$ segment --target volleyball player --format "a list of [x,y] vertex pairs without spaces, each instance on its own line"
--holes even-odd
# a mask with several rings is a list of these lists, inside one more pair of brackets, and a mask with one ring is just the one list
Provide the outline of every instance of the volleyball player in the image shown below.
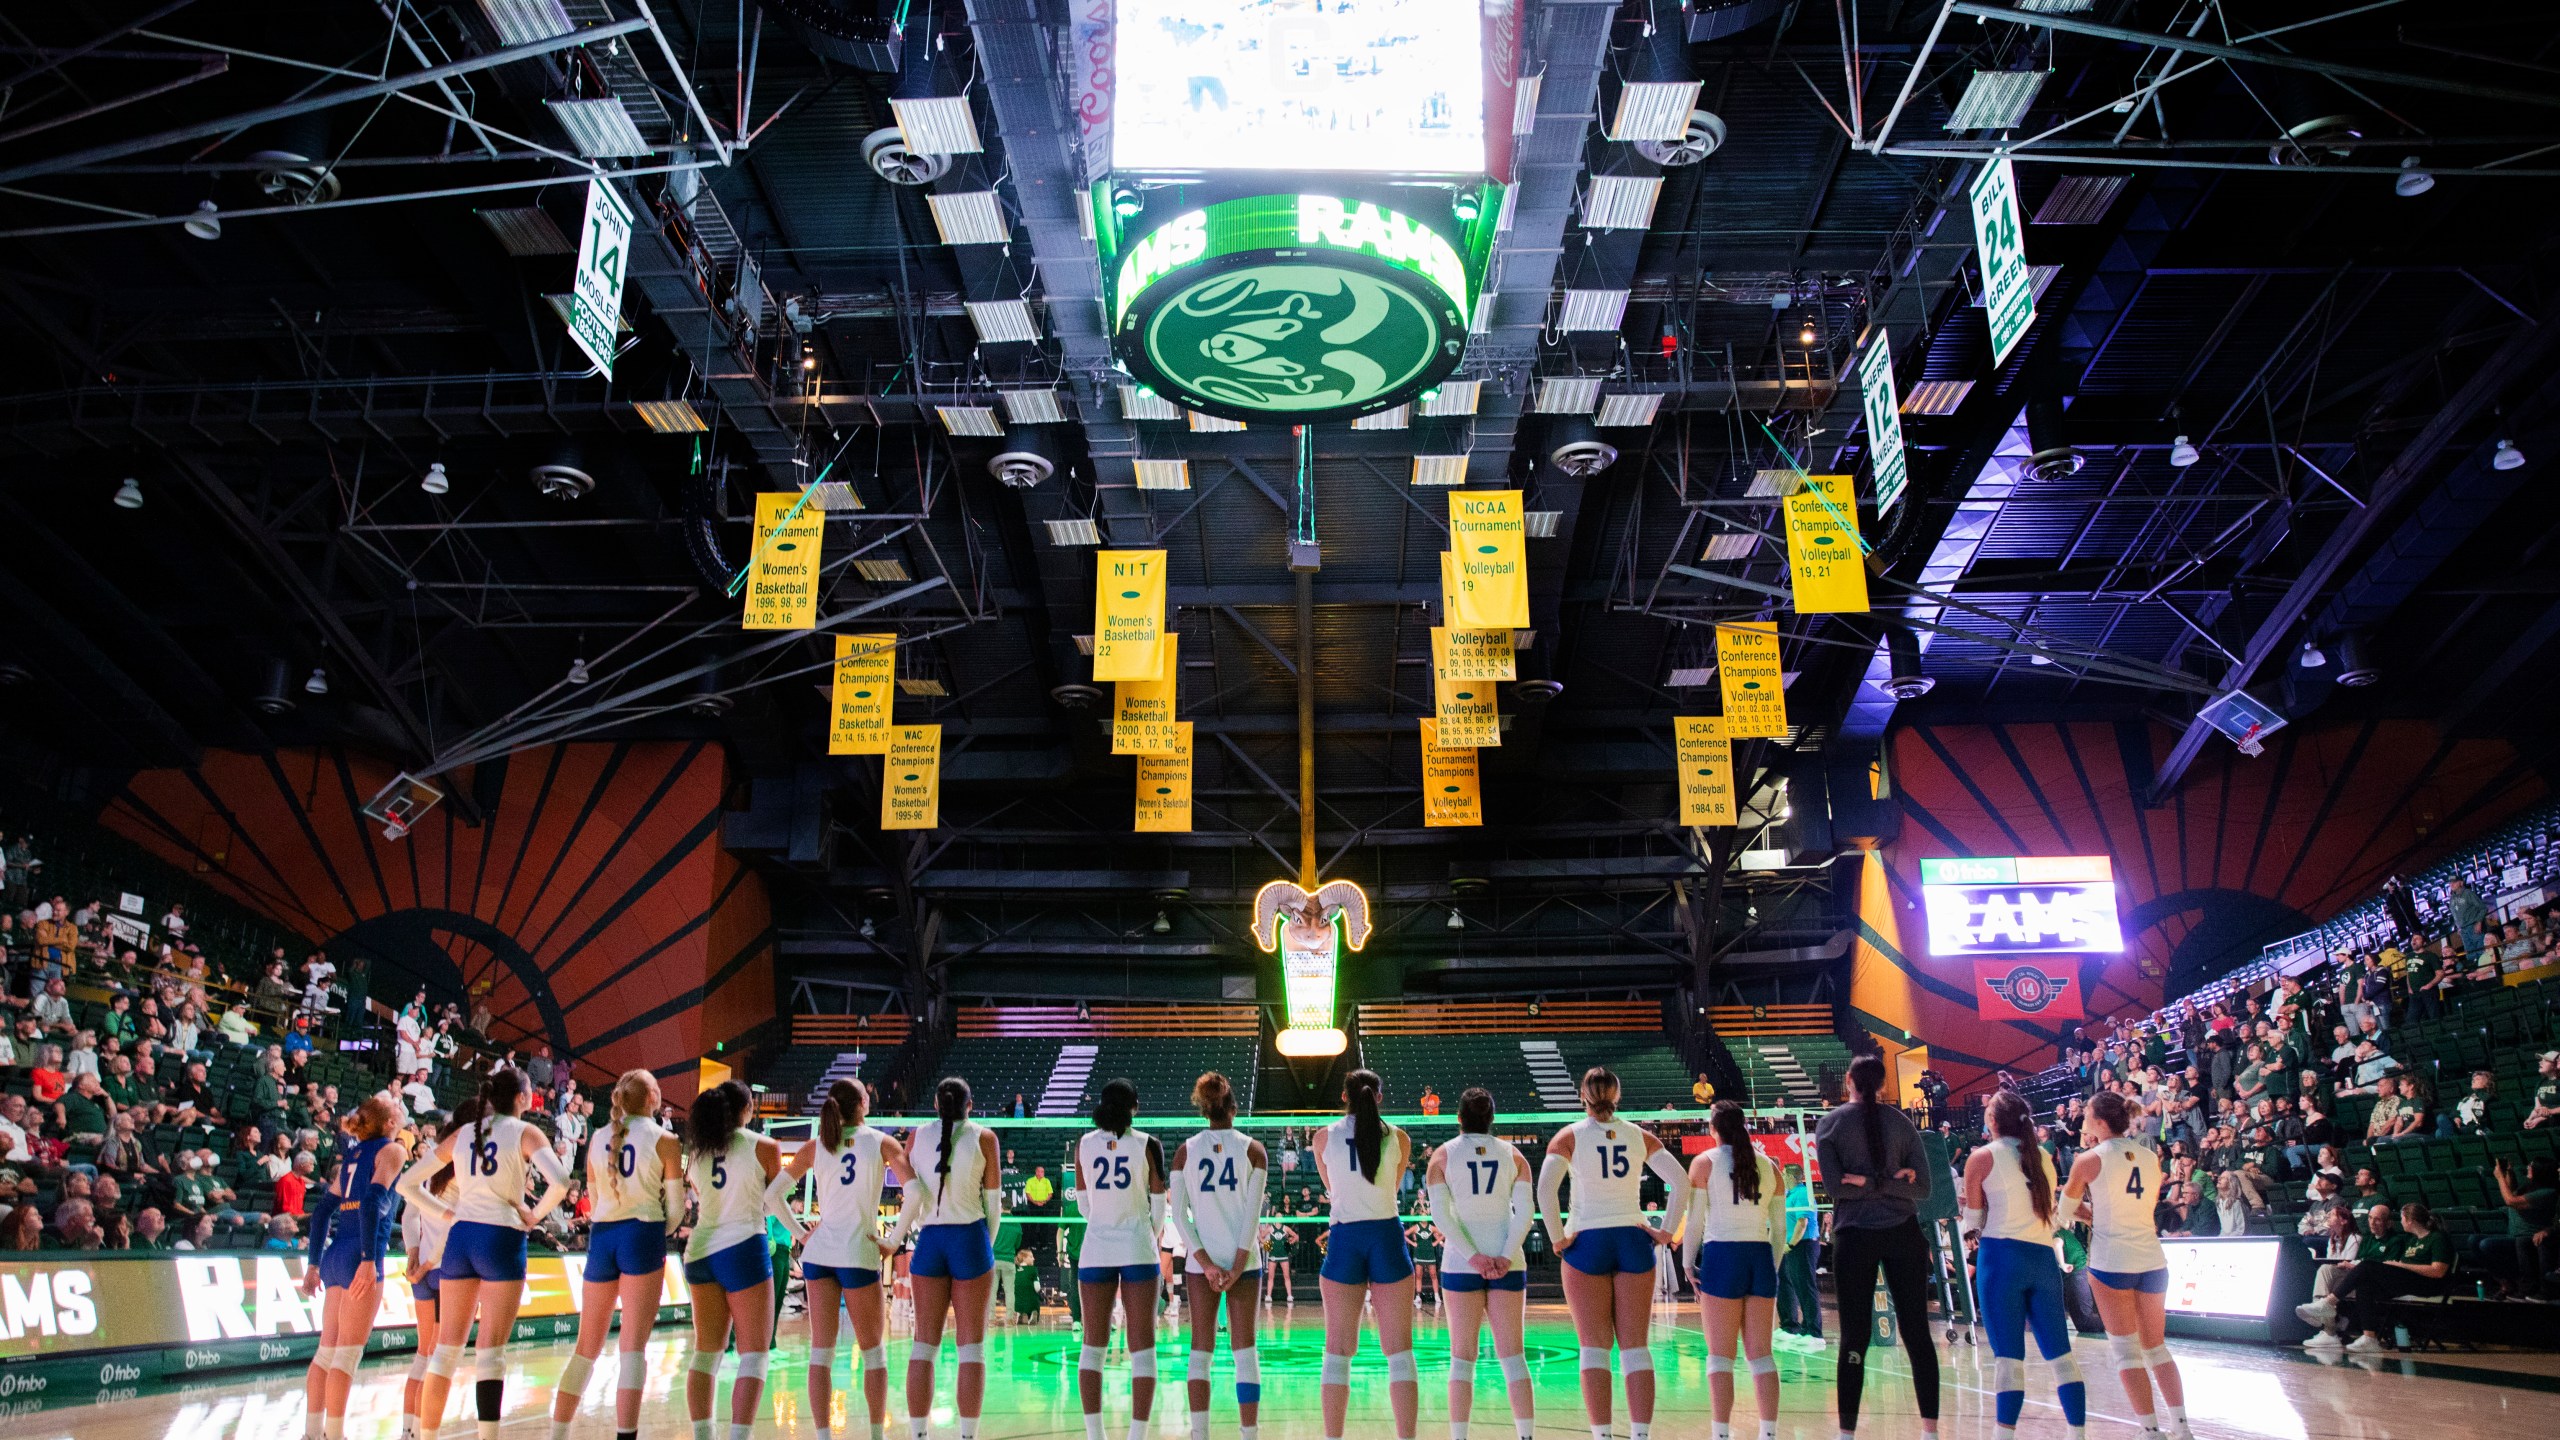
[[[440,1342],[438,1273],[452,1216],[448,1194],[456,1176],[453,1165],[434,1165],[423,1189],[438,1202],[434,1205],[416,1204],[402,1206],[401,1222],[407,1277],[412,1296],[416,1346],[403,1387],[401,1440],[416,1440],[425,1379]],[[475,1097],[459,1104],[445,1127],[449,1131],[470,1123],[479,1113]]]
[[913,1236],[909,1272],[914,1300],[913,1337],[906,1376],[910,1440],[927,1440],[935,1363],[946,1322],[954,1332],[957,1347],[956,1402],[960,1440],[975,1440],[984,1397],[985,1369],[983,1339],[992,1285],[992,1235],[1001,1217],[1000,1154],[995,1132],[970,1120],[971,1092],[965,1080],[948,1076],[935,1087],[936,1118],[916,1128],[908,1145],[913,1181],[906,1185],[893,1250]]
[[1412,1351],[1414,1272],[1397,1206],[1399,1181],[1411,1164],[1411,1138],[1403,1129],[1384,1123],[1379,1110],[1382,1082],[1375,1072],[1361,1067],[1348,1075],[1343,1093],[1347,1114],[1320,1132],[1316,1148],[1317,1169],[1332,1203],[1320,1275],[1325,1321],[1325,1347],[1321,1375],[1323,1433],[1327,1440],[1341,1440],[1349,1405],[1349,1367],[1358,1347],[1364,1301],[1374,1316],[1389,1379],[1389,1393],[1397,1440],[1414,1440],[1418,1419],[1418,1382]]
[[831,1083],[814,1134],[784,1164],[791,1179],[815,1173],[819,1218],[800,1253],[811,1339],[807,1367],[810,1414],[820,1440],[832,1440],[834,1359],[840,1311],[852,1319],[871,1440],[883,1440],[887,1416],[886,1318],[879,1208],[887,1174],[910,1178],[904,1148],[893,1138],[866,1122],[870,1093],[860,1081],[845,1077]]
[[2113,1091],[2100,1091],[2088,1105],[2081,1130],[2084,1147],[2063,1188],[2065,1215],[2077,1215],[2085,1205],[2091,1228],[2089,1272],[2093,1294],[2124,1389],[2145,1430],[2157,1434],[2162,1428],[2154,1414],[2153,1389],[2155,1385],[2174,1440],[2194,1440],[2185,1411],[2182,1376],[2165,1341],[2166,1260],[2154,1219],[2163,1167],[2156,1151],[2125,1136],[2136,1114],[2133,1103]]
[[1833,1203],[1832,1268],[1839,1300],[1842,1348],[1836,1376],[1839,1434],[1845,1439],[1856,1432],[1862,1395],[1865,1353],[1873,1335],[1875,1286],[1881,1270],[1909,1362],[1915,1401],[1925,1435],[1938,1433],[1939,1364],[1927,1317],[1931,1247],[1917,1220],[1917,1206],[1933,1192],[1932,1177],[1916,1125],[1884,1098],[1885,1066],[1881,1057],[1870,1052],[1852,1060],[1847,1073],[1856,1098],[1825,1115],[1815,1128],[1819,1170]]
[[[440,1205],[424,1188],[424,1181],[443,1164],[456,1166],[451,1222],[439,1271],[439,1344],[430,1359],[421,1398],[422,1436],[432,1440],[439,1432],[464,1341],[479,1321],[473,1356],[477,1433],[481,1440],[496,1440],[503,1403],[505,1349],[523,1294],[528,1233],[569,1194],[568,1171],[539,1129],[518,1118],[529,1094],[523,1072],[504,1064],[490,1071],[481,1088],[478,1114],[471,1122],[449,1131],[431,1152],[400,1179],[399,1191],[411,1204]],[[541,1174],[546,1186],[533,1208],[524,1206],[531,1171]]]
[[340,1156],[327,1200],[311,1214],[308,1241],[309,1261],[300,1287],[306,1296],[320,1289],[324,1294],[318,1345],[306,1374],[306,1435],[333,1440],[342,1438],[353,1373],[363,1354],[382,1296],[382,1264],[395,1218],[391,1198],[407,1161],[407,1150],[390,1136],[406,1121],[395,1102],[378,1093],[366,1100],[339,1124],[350,1143]]
[[[1663,1180],[1669,1195],[1666,1216],[1686,1213],[1688,1177],[1655,1135],[1615,1115],[1621,1086],[1615,1073],[1597,1065],[1584,1073],[1580,1088],[1586,1116],[1562,1128],[1548,1144],[1538,1183],[1539,1206],[1562,1259],[1562,1281],[1580,1345],[1580,1385],[1592,1440],[1608,1440],[1611,1417],[1610,1348],[1616,1342],[1626,1390],[1631,1440],[1648,1440],[1656,1393],[1649,1341],[1655,1246],[1671,1243],[1669,1233],[1647,1224],[1640,1201],[1643,1173],[1649,1169]],[[1570,1225],[1562,1220],[1561,1191],[1568,1174],[1574,1189]]]
[[1267,1185],[1268,1157],[1265,1146],[1233,1129],[1237,1099],[1228,1079],[1214,1070],[1197,1078],[1190,1099],[1208,1126],[1179,1145],[1172,1160],[1171,1221],[1182,1249],[1191,1328],[1185,1380],[1191,1440],[1207,1440],[1212,1365],[1221,1308],[1226,1312],[1243,1440],[1257,1440],[1260,1391],[1255,1299],[1259,1287],[1259,1229]]
[[1446,1246],[1441,1281],[1449,1337],[1448,1410],[1451,1440],[1468,1440],[1480,1328],[1489,1322],[1518,1440],[1529,1440],[1534,1426],[1534,1406],[1524,1350],[1526,1239],[1533,1221],[1533,1188],[1527,1161],[1514,1146],[1490,1133],[1495,1111],[1490,1093],[1480,1087],[1464,1090],[1458,1102],[1459,1135],[1435,1149],[1425,1173],[1430,1212]]
[[618,1077],[611,1098],[614,1120],[590,1140],[585,1162],[589,1197],[593,1205],[590,1243],[583,1271],[579,1325],[574,1355],[563,1366],[551,1407],[550,1440],[565,1440],[619,1307],[622,1316],[615,1391],[615,1429],[623,1440],[636,1435],[646,1371],[644,1348],[657,1316],[670,1232],[684,1220],[686,1208],[678,1137],[653,1119],[660,1104],[660,1089],[652,1072],[635,1068]]
[[2071,1440],[2086,1440],[2086,1392],[2072,1349],[2060,1265],[2054,1249],[2056,1184],[2051,1160],[2039,1142],[2026,1103],[2015,1091],[1996,1093],[1985,1114],[1991,1138],[1968,1158],[1962,1182],[1963,1233],[1981,1235],[1976,1278],[1983,1319],[1995,1356],[1995,1422],[2000,1440],[2013,1440],[2024,1403],[2025,1337],[2030,1330],[2053,1373]]
[[1116,1078],[1104,1084],[1092,1114],[1093,1126],[1070,1147],[1066,1168],[1085,1223],[1076,1254],[1076,1275],[1081,1294],[1082,1343],[1077,1373],[1086,1440],[1102,1440],[1102,1362],[1109,1345],[1114,1302],[1125,1310],[1131,1381],[1130,1440],[1145,1440],[1156,1387],[1155,1327],[1161,1263],[1159,1249],[1169,1183],[1162,1146],[1156,1137],[1132,1128],[1139,1097],[1133,1082]]
[[687,1368],[686,1401],[695,1440],[711,1440],[719,1363],[734,1331],[737,1360],[731,1388],[729,1440],[744,1440],[752,1429],[768,1368],[775,1315],[771,1294],[773,1271],[765,1224],[767,1214],[780,1214],[796,1240],[799,1226],[782,1201],[792,1181],[783,1175],[778,1142],[742,1127],[752,1113],[753,1098],[742,1084],[731,1079],[698,1094],[685,1119],[683,1174],[697,1212],[682,1264],[692,1301],[694,1344]]
[[1776,1167],[1758,1150],[1735,1101],[1716,1102],[1709,1116],[1716,1144],[1691,1163],[1688,1213],[1681,1227],[1683,1260],[1698,1296],[1707,1340],[1714,1440],[1730,1440],[1735,1393],[1733,1370],[1738,1346],[1752,1378],[1760,1418],[1759,1440],[1776,1440],[1780,1386],[1771,1347],[1780,1260],[1787,1228],[1784,1190]]

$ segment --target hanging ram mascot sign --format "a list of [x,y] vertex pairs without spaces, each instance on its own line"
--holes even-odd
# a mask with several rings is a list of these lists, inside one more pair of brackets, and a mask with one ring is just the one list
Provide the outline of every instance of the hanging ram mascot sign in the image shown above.
[[1357,952],[1364,947],[1372,931],[1368,901],[1359,886],[1348,880],[1329,881],[1310,892],[1294,881],[1278,880],[1264,885],[1255,898],[1253,934],[1262,951],[1281,953],[1287,1025],[1275,1039],[1283,1055],[1316,1057],[1340,1054],[1348,1041],[1335,1022],[1341,948]]

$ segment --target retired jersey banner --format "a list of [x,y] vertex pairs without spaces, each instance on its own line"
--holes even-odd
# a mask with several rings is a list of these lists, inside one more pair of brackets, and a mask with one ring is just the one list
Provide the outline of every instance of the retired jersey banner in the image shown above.
[[1186,833],[1192,830],[1193,722],[1173,722],[1170,748],[1160,753],[1141,754],[1137,760],[1134,829],[1139,832],[1163,832]]
[[1451,552],[1456,562],[1454,606],[1446,619],[1451,628],[1518,629],[1530,626],[1526,586],[1524,505],[1521,491],[1475,491],[1460,489],[1449,492]]
[[1865,570],[1857,533],[1854,477],[1846,475],[1808,475],[1798,492],[1783,499],[1795,610],[1801,613],[1866,613],[1869,609]]
[[1973,961],[1978,1012],[1987,1020],[2078,1021],[2086,1018],[2076,964],[2066,959],[2003,959]]
[[1166,635],[1161,650],[1166,668],[1161,678],[1141,681],[1125,680],[1116,682],[1112,734],[1112,754],[1157,755],[1171,754],[1176,742],[1174,733],[1179,671],[1179,633]]
[[886,754],[891,721],[898,636],[893,633],[836,636],[828,754]]
[[1509,630],[1454,629],[1442,626],[1431,629],[1434,676],[1437,681],[1507,681],[1516,679],[1516,655]]
[[1489,681],[1434,681],[1435,717],[1440,744],[1449,747],[1492,747],[1500,745],[1499,717],[1494,686]]
[[1724,736],[1722,717],[1676,717],[1673,721],[1682,826],[1732,826],[1738,823],[1733,783],[1730,741]]
[[929,724],[890,728],[883,772],[881,826],[883,830],[937,828],[941,725]]
[[1483,822],[1477,752],[1474,748],[1445,747],[1440,743],[1437,722],[1426,716],[1419,721],[1424,798],[1424,823],[1426,827],[1481,826]]
[[1098,552],[1093,677],[1095,681],[1152,681],[1163,677],[1166,595],[1166,552],[1162,550],[1103,550]]
[[805,630],[815,628],[824,513],[813,504],[800,507],[796,517],[790,513],[802,498],[800,492],[769,492],[756,495],[755,548],[749,563],[742,625],[747,630]]
[[1723,700],[1725,738],[1783,738],[1788,732],[1779,646],[1774,622],[1740,622],[1716,625],[1717,672]]

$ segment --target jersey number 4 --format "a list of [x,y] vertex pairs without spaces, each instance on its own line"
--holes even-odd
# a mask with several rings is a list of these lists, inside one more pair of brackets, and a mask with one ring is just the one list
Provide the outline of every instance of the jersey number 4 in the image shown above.
[[2139,1166],[2130,1168],[2124,1193],[2138,1199],[2145,1197],[2143,1172]]

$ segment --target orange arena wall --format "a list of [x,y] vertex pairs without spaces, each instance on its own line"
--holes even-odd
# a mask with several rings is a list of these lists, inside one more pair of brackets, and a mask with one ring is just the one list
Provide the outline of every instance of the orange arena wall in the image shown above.
[[581,1081],[605,1080],[628,1067],[654,1070],[677,1102],[693,1094],[696,1060],[774,1017],[773,929],[763,880],[719,843],[727,762],[719,746],[688,742],[589,743],[537,748],[446,779],[487,806],[481,826],[463,823],[450,796],[401,840],[387,840],[358,811],[396,770],[341,751],[211,752],[195,768],[142,771],[105,807],[100,822],[328,950],[342,965],[354,955],[370,962],[372,998],[397,1007],[424,981],[486,995],[500,1042],[544,1041],[577,1060]]

